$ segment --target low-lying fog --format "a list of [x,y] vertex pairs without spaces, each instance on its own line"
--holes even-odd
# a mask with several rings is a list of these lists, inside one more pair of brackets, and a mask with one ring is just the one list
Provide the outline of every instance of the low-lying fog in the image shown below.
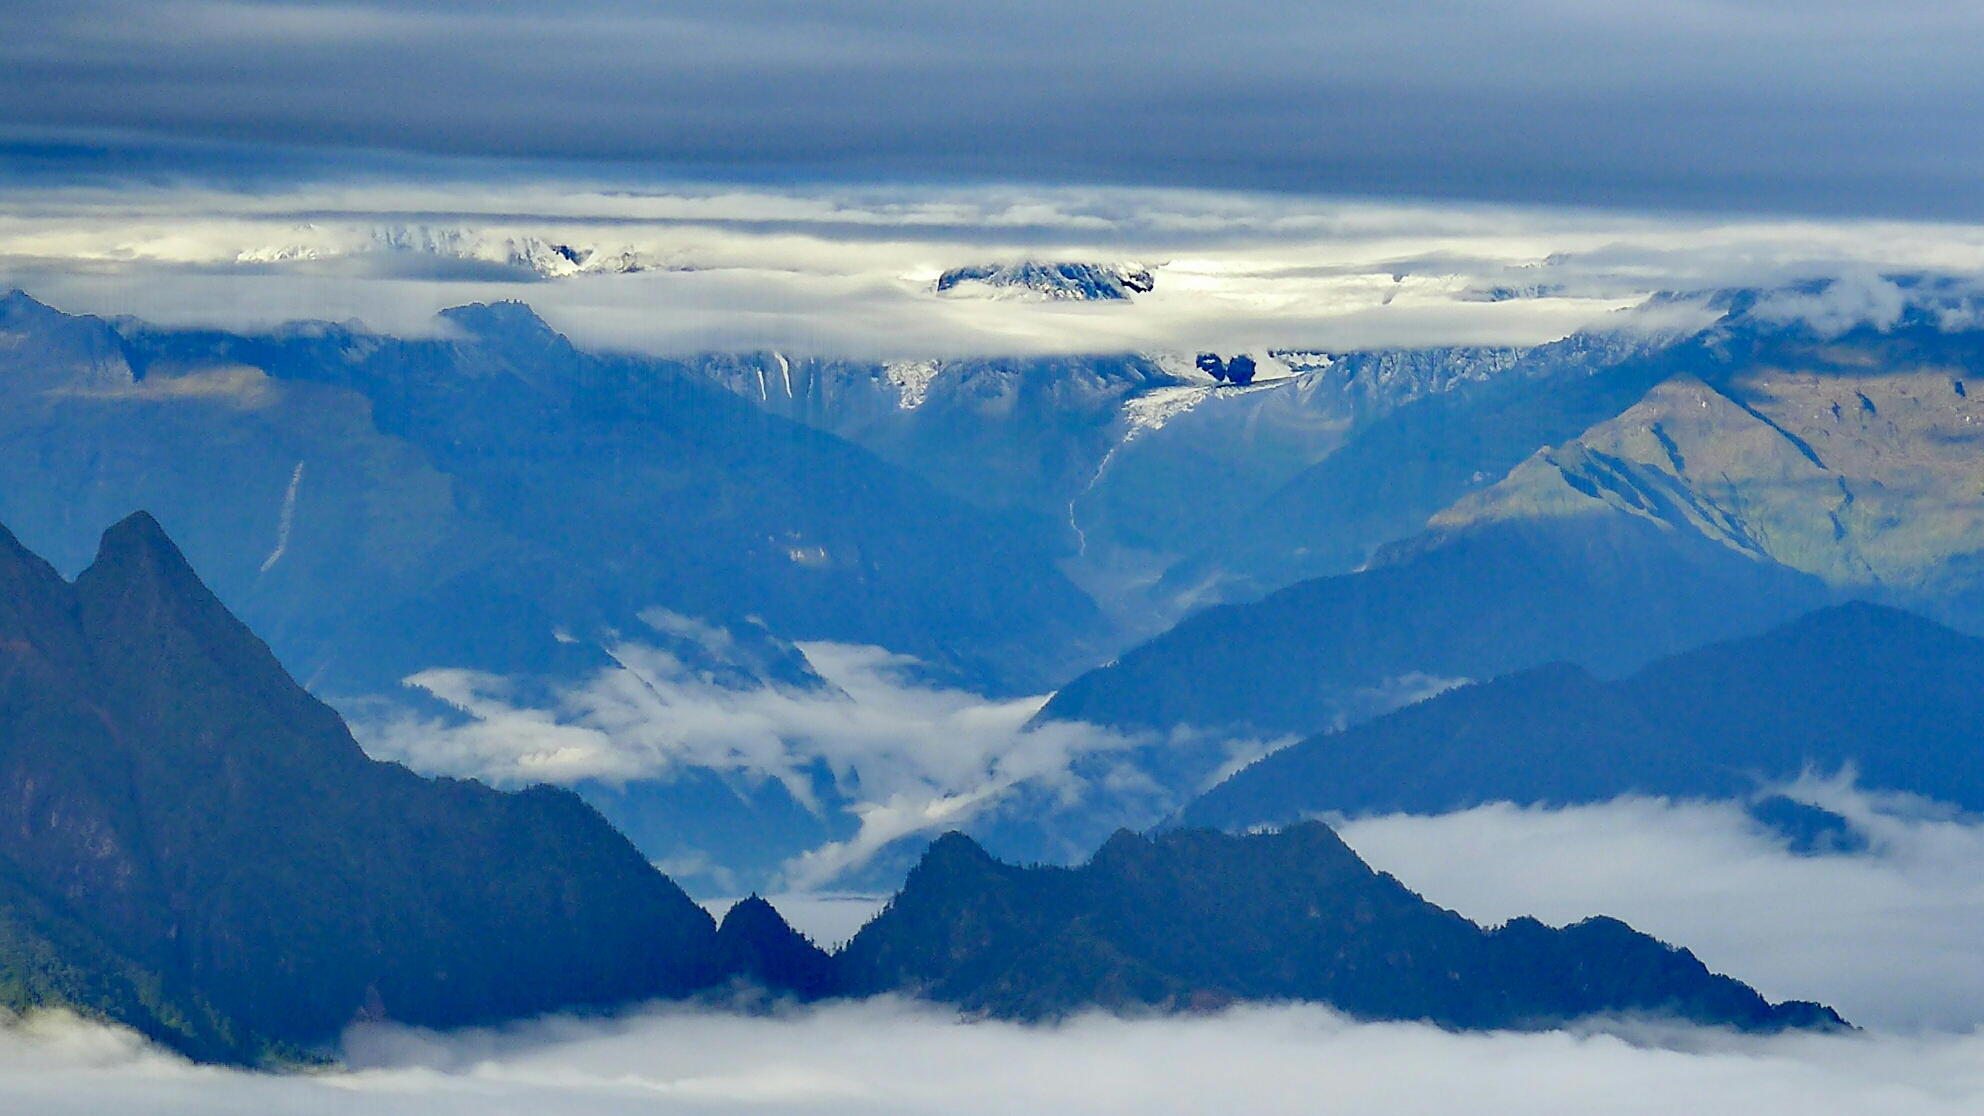
[[1615,1032],[1455,1035],[1420,1025],[1354,1025],[1318,1007],[1248,1007],[1213,1016],[1129,1021],[1091,1016],[1054,1028],[960,1022],[933,1008],[879,1000],[769,1018],[660,1008],[604,1021],[549,1020],[492,1032],[439,1035],[376,1027],[354,1031],[347,1041],[351,1070],[303,1076],[269,1076],[193,1067],[144,1047],[126,1036],[53,1015],[0,1031],[0,1108],[41,1113],[404,1113],[422,1116],[576,1113],[1094,1113],[1593,1113],[1971,1113],[1984,1103],[1984,1036],[1799,1036],[1753,1039],[1702,1030],[1622,1027]]

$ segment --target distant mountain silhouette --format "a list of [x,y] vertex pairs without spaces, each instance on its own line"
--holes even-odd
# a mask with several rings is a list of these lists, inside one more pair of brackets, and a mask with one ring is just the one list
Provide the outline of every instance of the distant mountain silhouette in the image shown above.
[[1446,538],[1421,551],[1400,546],[1367,571],[1295,584],[1256,602],[1213,607],[1062,688],[1042,711],[1041,719],[1078,720],[1125,728],[1242,728],[1267,736],[1307,734],[1368,719],[1443,687],[1563,659],[1605,675],[1622,674],[1656,657],[1724,638],[1753,634],[1827,602],[1829,593],[1817,579],[1686,533],[1624,516],[1589,515],[1488,525]]
[[334,712],[294,685],[265,646],[214,599],[151,517],[138,513],[105,533],[97,560],[71,584],[0,528],[0,1001],[17,1008],[53,1000],[116,1019],[198,1057],[252,1062],[282,1045],[327,1041],[353,1018],[380,1017],[433,1027],[492,1021],[569,1006],[687,993],[721,976],[713,920],[574,794],[542,786],[510,795],[470,782],[426,778],[365,756]]
[[1768,1004],[1756,991],[1611,918],[1595,918],[1558,930],[1524,918],[1489,931],[1432,904],[1364,864],[1328,827],[1311,821],[1277,833],[1231,836],[1204,830],[1173,830],[1151,840],[1121,831],[1081,868],[1019,867],[998,862],[963,835],[952,833],[935,842],[885,911],[859,933],[838,957],[846,985],[856,992],[910,991],[997,1016],[1048,1019],[1096,1005],[1117,1010],[1206,1008],[1238,1000],[1313,1000],[1365,1019],[1423,1020],[1458,1028],[1542,1027],[1597,1013],[1646,1013],[1754,1030],[1843,1026],[1831,1010],[1809,1003]]
[[1347,731],[1320,734],[1264,758],[1188,805],[1179,816],[1181,824],[1230,828],[1278,824],[1321,813],[1442,812],[1490,801],[1567,803],[1605,800],[1629,792],[1681,796],[1746,797],[1768,782],[1795,779],[1807,768],[1826,776],[1850,767],[1863,784],[1984,810],[1984,706],[1976,692],[1984,671],[1984,642],[1902,611],[1862,602],[1820,610],[1756,637],[1721,643],[1661,660],[1618,682],[1599,681],[1573,665],[1548,665],[1453,691]]

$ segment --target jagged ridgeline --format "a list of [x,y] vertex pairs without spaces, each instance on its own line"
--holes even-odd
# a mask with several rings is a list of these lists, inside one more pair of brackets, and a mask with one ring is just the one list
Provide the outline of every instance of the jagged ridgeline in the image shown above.
[[686,993],[719,978],[713,920],[574,794],[546,787],[504,794],[473,782],[427,778],[365,756],[334,712],[297,687],[262,643],[212,596],[150,516],[137,513],[105,533],[97,559],[71,584],[0,528],[0,903],[0,1001],[15,1008],[56,1001],[118,1021],[201,1059],[249,1062],[333,1038],[350,1020],[372,1016],[437,1027],[487,1022],[565,1007]]
[[257,1063],[330,1041],[350,1021],[375,1017],[440,1028],[689,992],[736,981],[806,998],[900,990],[1007,1016],[1034,1019],[1087,1008],[1172,1008],[1246,999],[1318,999],[1360,1016],[1481,1027],[1542,1025],[1596,1012],[1651,1012],[1754,1029],[1841,1025],[1830,1011],[1808,1004],[1769,1005],[1752,990],[1610,919],[1557,931],[1526,920],[1486,932],[1372,871],[1321,824],[1240,839],[1198,830],[1145,839],[1122,832],[1081,869],[1010,868],[957,834],[936,841],[890,906],[838,955],[824,954],[756,896],[734,905],[721,927],[575,795],[546,787],[505,794],[473,782],[425,778],[364,756],[334,712],[295,685],[264,646],[211,595],[153,519],[139,512],[105,533],[97,559],[72,584],[0,529],[0,1003],[18,1010],[55,1002],[125,1024],[200,1059]]
[[1594,918],[1557,930],[1525,917],[1489,931],[1426,901],[1388,875],[1374,872],[1325,825],[1310,821],[1279,832],[1234,837],[1209,830],[1175,830],[1151,839],[1121,831],[1081,868],[1021,867],[997,862],[964,835],[952,833],[935,842],[890,905],[839,954],[846,987],[855,992],[907,990],[957,1004],[969,1011],[1022,1019],[1052,1018],[1095,1006],[1121,1010],[1208,1008],[1239,1000],[1320,1000],[1361,1019],[1429,1021],[1458,1029],[1543,1027],[1594,1014],[1645,1014],[1760,1031],[1845,1025],[1830,1009],[1806,1002],[1768,1003],[1755,990],[1612,918]]
[[1984,641],[1900,610],[1856,601],[1817,611],[1765,633],[1663,658],[1624,679],[1605,681],[1563,662],[1456,689],[1348,730],[1321,734],[1269,755],[1191,802],[1180,815],[1185,824],[1237,829],[1286,823],[1317,814],[1439,813],[1497,801],[1558,804],[1605,801],[1630,793],[1716,799],[1747,799],[1811,773],[1825,778],[1850,771],[1863,788],[1897,791],[1975,811],[1984,810],[1984,704],[1976,696],[1984,670]]

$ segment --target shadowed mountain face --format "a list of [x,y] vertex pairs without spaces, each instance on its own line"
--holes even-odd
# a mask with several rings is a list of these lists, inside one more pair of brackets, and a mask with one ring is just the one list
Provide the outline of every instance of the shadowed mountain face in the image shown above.
[[1040,717],[1136,728],[1240,728],[1265,735],[1306,734],[1365,720],[1453,685],[1563,659],[1603,674],[1622,674],[1651,659],[1717,639],[1755,633],[1826,601],[1828,592],[1817,579],[1682,532],[1637,519],[1593,515],[1491,525],[1416,554],[1408,549],[1368,571],[1299,583],[1253,603],[1213,607],[1061,689]]
[[1054,1017],[1096,1004],[1113,1009],[1211,1007],[1238,999],[1316,999],[1361,1018],[1423,1020],[1463,1028],[1542,1026],[1593,1013],[1647,1013],[1756,1030],[1843,1025],[1830,1010],[1808,1003],[1769,1004],[1750,987],[1710,972],[1690,953],[1669,947],[1612,919],[1594,918],[1557,931],[1525,918],[1490,931],[1425,901],[1388,876],[1373,872],[1325,825],[1311,822],[1277,833],[1235,837],[1204,830],[1168,832],[1152,840],[1121,832],[1080,868],[1021,868],[997,862],[960,834],[936,841],[892,902],[838,957],[850,987],[865,991],[909,989],[977,1011],[1018,1018]]
[[1819,611],[1758,637],[1724,643],[1658,661],[1622,681],[1602,682],[1569,665],[1546,666],[1455,691],[1347,731],[1323,734],[1266,757],[1193,802],[1179,815],[1182,824],[1236,829],[1327,813],[1437,813],[1503,799],[1522,804],[1602,801],[1630,792],[1675,796],[1744,797],[1810,770],[1825,777],[1850,768],[1864,785],[1984,810],[1984,704],[1977,701],[1977,680],[1984,677],[1984,642],[1897,610],[1857,603]]
[[356,1017],[445,1027],[704,989],[727,979],[802,998],[901,989],[1021,1018],[1079,1010],[1206,1005],[1233,999],[1317,999],[1370,1018],[1424,1018],[1459,1027],[1542,1025],[1593,1012],[1646,1011],[1750,1028],[1839,1025],[1822,1007],[1766,1004],[1749,989],[1617,923],[1598,919],[1558,932],[1524,920],[1487,933],[1371,872],[1322,825],[1241,840],[1211,832],[1171,833],[1153,842],[1119,833],[1083,869],[1011,869],[956,834],[936,843],[887,911],[830,959],[755,896],[734,906],[720,927],[574,795],[544,787],[507,795],[468,781],[430,780],[363,756],[334,713],[292,683],[267,650],[204,587],[154,521],[139,513],[106,533],[96,560],[72,585],[0,531],[0,835],[0,993],[12,1007],[59,1002],[127,1023],[198,1058],[252,1062],[325,1039]]
[[266,648],[208,592],[152,518],[139,513],[106,532],[96,561],[71,584],[0,529],[0,834],[0,987],[19,1004],[57,998],[123,1021],[198,1056],[252,1060],[268,1041],[312,1044],[366,1014],[435,1027],[495,1020],[557,1008],[687,992],[716,979],[715,929],[709,917],[574,794],[544,787],[507,795],[472,782],[428,779],[364,756],[335,713],[294,684]]
[[877,644],[925,659],[989,690],[1036,692],[1091,655],[1099,621],[1094,605],[1021,536],[853,444],[765,412],[666,361],[582,354],[519,304],[465,307],[444,314],[447,339],[405,341],[322,323],[255,336],[164,330],[62,315],[17,293],[0,303],[0,517],[65,571],[85,565],[98,530],[140,506],[154,509],[227,599],[316,691],[345,696],[396,692],[403,676],[436,666],[571,677],[610,662],[599,646],[612,632],[641,631],[640,612],[657,607],[737,629],[756,616],[782,637]]

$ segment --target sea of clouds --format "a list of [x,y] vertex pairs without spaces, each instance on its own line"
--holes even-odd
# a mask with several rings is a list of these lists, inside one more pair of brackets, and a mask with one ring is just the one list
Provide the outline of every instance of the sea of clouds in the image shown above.
[[1054,1027],[961,1021],[937,1008],[887,999],[765,1016],[658,1007],[604,1020],[549,1019],[496,1030],[441,1035],[373,1025],[346,1035],[346,1067],[325,1073],[276,1076],[190,1066],[122,1033],[48,1013],[0,1030],[0,1106],[46,1114],[197,1113],[203,1116],[363,1113],[385,1116],[662,1113],[1033,1114],[1373,1113],[1672,1114],[1938,1114],[1975,1112],[1984,1101],[1984,1035],[1798,1035],[1764,1038],[1627,1020],[1580,1032],[1461,1035],[1413,1024],[1360,1025],[1313,1006],[1250,1007],[1208,1016],[1128,1021],[1092,1015]]

